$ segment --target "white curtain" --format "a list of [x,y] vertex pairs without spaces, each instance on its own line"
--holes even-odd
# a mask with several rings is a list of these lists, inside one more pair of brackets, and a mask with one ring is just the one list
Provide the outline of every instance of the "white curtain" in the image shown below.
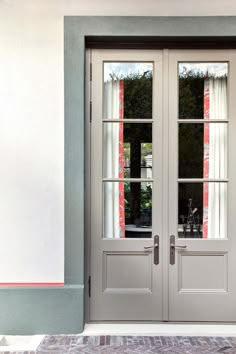
[[[104,215],[103,219],[104,233],[105,238],[121,238],[120,222],[119,183],[117,182],[106,182],[104,185]],[[104,128],[103,141],[103,166],[104,176],[110,178],[119,178],[119,172],[119,123],[105,123],[103,127]],[[103,114],[105,119],[119,119],[120,109],[120,89],[119,80],[112,80],[104,83],[104,91]]]
[[[208,238],[225,238],[227,231],[227,183],[214,183],[210,182],[208,186]],[[227,124],[223,123],[209,123],[209,178],[226,178],[227,164]],[[218,120],[227,119],[227,78],[209,78],[209,120],[214,119]]]

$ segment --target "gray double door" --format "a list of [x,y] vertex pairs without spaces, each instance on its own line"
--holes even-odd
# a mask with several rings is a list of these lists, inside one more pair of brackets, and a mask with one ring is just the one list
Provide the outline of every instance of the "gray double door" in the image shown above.
[[92,50],[90,57],[92,64],[92,78],[90,90],[91,109],[90,136],[90,174],[91,178],[90,227],[91,232],[90,253],[91,296],[89,300],[89,320],[199,321],[236,321],[236,224],[235,220],[236,206],[236,161],[235,157],[236,111],[235,103],[236,81],[236,52],[232,50]]

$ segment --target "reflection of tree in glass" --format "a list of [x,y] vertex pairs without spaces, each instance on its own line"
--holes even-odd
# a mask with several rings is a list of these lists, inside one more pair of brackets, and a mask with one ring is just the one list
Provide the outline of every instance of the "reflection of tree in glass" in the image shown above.
[[152,143],[142,143],[141,152],[141,164],[142,166],[146,166],[146,162],[145,157],[149,155],[152,155]]
[[125,206],[125,219],[130,218],[130,182],[125,182],[124,185],[124,190]]
[[[125,162],[131,160],[130,159],[130,143],[125,143],[123,144],[124,152],[124,156]],[[125,163],[125,166],[127,167],[129,166]]]
[[152,205],[152,189],[150,185],[149,185],[144,188],[145,187],[141,187],[141,206],[140,204],[141,211],[145,209],[151,209]]
[[124,82],[124,118],[152,118],[152,71],[145,71],[142,75],[138,74],[130,74],[122,79]]
[[125,206],[125,212],[126,224],[130,223],[139,224],[141,223],[142,225],[142,220],[145,220],[145,224],[151,225],[151,220],[152,214],[151,216],[152,208],[152,189],[150,185],[146,186],[145,184],[137,183],[140,187],[140,198],[139,213],[135,215],[136,219],[132,219],[132,203],[133,205],[132,199],[138,196],[132,194],[131,182],[125,182],[124,184]]
[[[152,143],[141,143],[141,165],[144,166],[146,165],[146,162],[145,157],[148,155],[152,155]],[[126,168],[130,167],[130,143],[125,143],[123,144],[124,152],[124,156],[125,166]]]
[[204,82],[205,76],[202,72],[194,70],[195,71],[191,70],[179,76],[179,119],[202,119],[204,114],[203,110],[204,90]]
[[196,124],[187,124],[189,123],[184,124],[180,123],[179,126],[179,178],[203,178],[203,167],[204,143],[203,139],[204,131],[204,125],[200,123]]

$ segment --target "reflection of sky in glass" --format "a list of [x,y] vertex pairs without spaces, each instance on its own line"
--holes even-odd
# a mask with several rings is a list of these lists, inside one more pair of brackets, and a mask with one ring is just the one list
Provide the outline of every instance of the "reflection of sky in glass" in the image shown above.
[[111,80],[112,77],[117,78],[123,78],[129,76],[127,75],[138,74],[143,75],[144,72],[149,71],[153,71],[153,64],[151,63],[137,63],[125,62],[106,62],[108,63],[104,63],[104,82]]
[[198,73],[199,73],[203,75],[209,74],[207,75],[217,77],[227,76],[228,72],[228,63],[179,63],[179,75],[187,75],[190,71],[197,74]]

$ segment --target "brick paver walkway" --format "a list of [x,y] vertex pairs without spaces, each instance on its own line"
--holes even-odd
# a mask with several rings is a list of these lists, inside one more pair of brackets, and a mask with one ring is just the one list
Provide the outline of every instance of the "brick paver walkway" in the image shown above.
[[[60,335],[56,336],[45,336],[36,353],[41,354],[51,353],[58,354],[64,354],[68,353],[75,354],[114,354],[118,353],[129,354],[133,353],[148,354],[158,353],[173,354],[207,354],[211,353],[226,354],[236,354],[236,338],[230,337],[187,337],[179,336],[175,337],[171,336],[167,337],[155,336],[92,336],[70,335]],[[21,354],[33,354],[33,352],[21,352]]]

